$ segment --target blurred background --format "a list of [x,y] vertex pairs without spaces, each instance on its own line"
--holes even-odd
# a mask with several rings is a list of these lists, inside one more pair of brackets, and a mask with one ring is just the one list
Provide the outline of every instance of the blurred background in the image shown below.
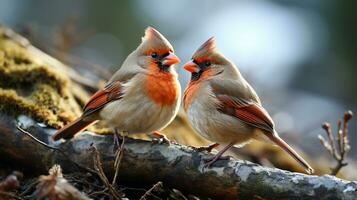
[[[331,122],[335,131],[337,121],[347,109],[357,111],[357,54],[357,22],[356,1],[321,0],[310,1],[306,0],[285,1],[281,0],[229,0],[217,2],[213,0],[199,1],[182,0],[178,1],[162,1],[158,0],[144,1],[109,1],[65,0],[57,1],[35,0],[0,0],[0,23],[10,27],[26,36],[38,47],[68,64],[85,76],[95,81],[108,78],[121,64],[124,58],[139,44],[147,26],[153,26],[169,39],[183,63],[189,60],[193,52],[209,37],[214,36],[219,50],[236,64],[239,69],[260,95],[264,106],[271,114],[282,137],[293,143],[312,157],[329,159],[329,156],[321,146],[317,134],[324,134],[320,124],[325,121]],[[352,147],[349,157],[351,165],[345,168],[353,172],[355,164],[353,160],[357,160],[357,148],[356,119],[350,123],[350,143]],[[190,77],[189,73],[182,70],[180,63],[176,68],[179,74],[183,89]]]

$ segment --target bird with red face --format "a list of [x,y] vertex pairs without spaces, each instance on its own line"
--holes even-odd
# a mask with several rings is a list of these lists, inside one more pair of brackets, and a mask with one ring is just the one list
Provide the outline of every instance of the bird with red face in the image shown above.
[[214,38],[209,38],[194,54],[191,61],[190,61],[182,67],[191,73],[191,79],[184,92],[183,102],[183,106],[188,116],[189,121],[198,133],[205,138],[216,143],[211,146],[224,145],[225,147],[214,156],[206,161],[205,167],[209,166],[219,159],[226,150],[235,145],[244,145],[253,139],[266,141],[267,139],[273,142],[292,156],[309,174],[314,171],[307,162],[298,154],[282,139],[279,136],[275,129],[273,120],[268,113],[262,106],[260,99],[254,90],[241,74],[233,63],[216,50]]
[[126,58],[121,67],[110,79],[105,87],[94,94],[85,106],[83,113],[80,117],[62,128],[53,135],[53,139],[58,140],[62,138],[69,139],[82,130],[99,120],[104,120],[108,126],[114,129],[116,133],[132,134],[139,133],[155,133],[169,124],[174,118],[178,111],[181,97],[181,89],[173,65],[179,62],[179,58],[174,53],[173,47],[165,37],[152,27],[148,27],[140,45]]

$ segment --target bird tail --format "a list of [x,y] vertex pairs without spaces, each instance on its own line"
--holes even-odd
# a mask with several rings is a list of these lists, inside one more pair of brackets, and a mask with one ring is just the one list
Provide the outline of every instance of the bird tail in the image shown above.
[[79,118],[72,122],[68,124],[59,130],[51,137],[56,141],[62,138],[68,140],[66,139],[70,139],[75,136],[74,135],[83,130],[91,124],[96,122],[96,120],[85,120],[81,117],[79,117]]
[[272,135],[272,133],[266,133],[265,135],[273,142],[280,147],[285,151],[292,157],[303,167],[308,174],[312,174],[314,171],[312,167],[294,150],[282,139],[279,136],[275,131]]

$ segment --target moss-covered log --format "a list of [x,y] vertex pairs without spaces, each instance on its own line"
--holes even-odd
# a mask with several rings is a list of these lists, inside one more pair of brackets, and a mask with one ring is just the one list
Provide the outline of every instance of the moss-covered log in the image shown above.
[[[161,144],[143,140],[127,139],[125,143],[123,159],[119,171],[119,181],[127,180],[140,183],[154,183],[161,181],[168,186],[192,194],[219,199],[327,199],[357,199],[357,182],[346,181],[330,176],[312,176],[264,167],[249,162],[239,161],[219,161],[209,169],[203,169],[202,158],[212,155],[199,152],[185,146]],[[49,144],[62,149],[74,161],[90,168],[93,166],[93,152],[88,149],[93,144],[101,154],[103,161],[103,167],[109,177],[113,175],[114,171],[113,164],[114,160],[113,145],[113,140],[111,136],[103,136],[85,133],[68,142],[52,142],[51,135],[54,130],[46,128],[25,116],[21,116],[16,119],[3,115],[0,124],[0,154],[1,162],[11,163],[23,170],[30,171],[34,174],[41,174],[56,163],[62,166],[65,173],[79,171],[77,167],[65,156],[57,151],[51,150],[32,140],[26,135],[17,130],[16,127],[19,123],[36,137]]]

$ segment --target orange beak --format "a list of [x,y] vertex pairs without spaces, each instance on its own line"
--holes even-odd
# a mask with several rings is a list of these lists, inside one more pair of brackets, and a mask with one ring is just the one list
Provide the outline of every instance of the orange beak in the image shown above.
[[176,64],[180,62],[180,60],[175,54],[171,52],[168,56],[164,57],[163,61],[162,62],[163,65],[167,65],[170,66]]
[[184,69],[192,73],[196,73],[199,72],[199,67],[192,61],[190,61],[186,63],[183,67]]

